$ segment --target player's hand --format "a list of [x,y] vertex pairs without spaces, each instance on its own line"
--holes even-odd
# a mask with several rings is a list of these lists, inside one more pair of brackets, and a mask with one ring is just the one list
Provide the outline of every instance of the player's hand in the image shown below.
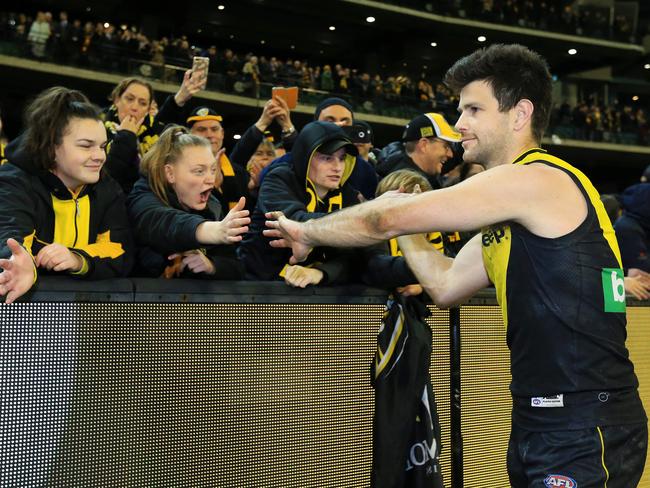
[[644,281],[643,276],[634,276],[632,277],[628,276],[624,278],[624,287],[626,292],[632,295],[639,300],[646,300],[650,299],[650,284]]
[[289,286],[304,288],[309,285],[316,285],[320,283],[324,277],[324,273],[320,270],[297,265],[288,266],[285,271],[285,281]]
[[267,219],[266,224],[267,229],[263,231],[264,235],[271,238],[270,245],[277,248],[288,248],[292,249],[293,254],[290,260],[290,264],[296,264],[305,260],[311,251],[312,248],[305,243],[301,224],[286,218],[281,211],[267,212],[265,215]]
[[0,259],[0,267],[2,271],[0,274],[0,296],[5,296],[5,303],[10,304],[23,295],[32,287],[34,280],[34,263],[29,253],[14,239],[7,239],[7,245],[13,255],[8,259]]
[[53,243],[43,247],[35,257],[35,263],[37,267],[46,269],[51,271],[60,272],[64,271],[77,272],[81,270],[83,266],[83,259],[77,254],[71,251],[67,247],[57,243]]

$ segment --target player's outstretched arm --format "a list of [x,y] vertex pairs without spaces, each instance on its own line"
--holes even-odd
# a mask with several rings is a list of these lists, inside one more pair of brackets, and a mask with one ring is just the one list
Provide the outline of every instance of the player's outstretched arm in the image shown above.
[[438,307],[445,308],[458,304],[490,284],[482,259],[481,235],[479,233],[465,245],[454,259],[445,256],[433,248],[428,240],[422,235],[412,235],[399,237],[398,242],[406,261],[416,276],[420,284]]

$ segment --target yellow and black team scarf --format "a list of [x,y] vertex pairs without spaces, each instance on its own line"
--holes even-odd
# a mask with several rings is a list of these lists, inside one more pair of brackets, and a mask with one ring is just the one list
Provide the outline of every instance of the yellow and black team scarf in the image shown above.
[[306,190],[310,199],[306,206],[308,212],[319,212],[330,213],[334,211],[339,210],[343,207],[343,197],[340,188],[329,192],[324,199],[318,198],[315,187],[309,178],[307,178],[306,185]]
[[5,152],[6,144],[4,143],[0,143],[0,165],[1,165],[5,164],[8,160],[6,159]]
[[237,204],[241,196],[247,196],[246,192],[246,188],[242,187],[243,182],[239,181],[235,172],[233,165],[224,152],[221,157],[219,162],[223,177],[223,181],[220,187],[215,188],[220,195],[219,198],[220,202],[226,207],[223,210],[224,215]]
[[[154,117],[147,114],[137,134],[138,144],[138,151],[140,158],[156,143],[159,138],[160,132],[160,128],[154,125]],[[107,132],[113,136],[117,133],[117,129],[120,124],[119,119],[117,114],[117,110],[115,106],[111,106],[106,112],[102,114]],[[107,147],[107,154],[110,150],[110,141]]]

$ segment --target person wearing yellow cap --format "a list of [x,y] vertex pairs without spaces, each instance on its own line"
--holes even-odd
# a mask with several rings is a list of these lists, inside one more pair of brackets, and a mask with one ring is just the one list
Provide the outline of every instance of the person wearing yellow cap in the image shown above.
[[444,164],[454,156],[452,143],[460,142],[462,136],[450,126],[442,114],[436,113],[425,113],[417,116],[408,123],[404,129],[401,142],[390,144],[383,150],[376,168],[379,175],[383,177],[394,171],[405,169],[416,171],[426,177],[433,189],[437,189],[442,186],[439,178]]

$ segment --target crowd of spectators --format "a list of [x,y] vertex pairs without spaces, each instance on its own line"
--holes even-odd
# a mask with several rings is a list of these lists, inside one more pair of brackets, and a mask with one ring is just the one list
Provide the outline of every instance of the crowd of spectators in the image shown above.
[[[454,120],[456,101],[452,93],[441,83],[425,73],[415,74],[406,72],[395,74],[371,73],[338,63],[318,65],[302,59],[238,53],[229,48],[219,48],[214,45],[204,48],[192,45],[187,36],[150,39],[138,28],[92,21],[70,20],[63,10],[56,18],[49,12],[38,12],[34,18],[22,13],[3,13],[1,18],[0,39],[11,42],[18,55],[96,69],[136,75],[175,83],[181,80],[183,71],[191,66],[193,56],[200,55],[210,58],[208,89],[265,98],[269,96],[269,88],[274,85],[297,86],[302,89],[301,102],[315,104],[333,93],[349,101],[357,111],[406,118],[428,111],[439,111]],[[550,134],[563,138],[641,145],[648,145],[648,126],[645,108],[617,103],[608,105],[588,100],[571,107],[566,101],[557,105],[552,118]],[[597,35],[597,30],[588,30],[584,19],[601,15],[598,10],[580,9],[581,15],[577,15],[570,1],[482,0],[440,3],[440,10],[447,15],[446,5],[475,18],[534,27],[540,22],[558,22],[574,26],[577,31]],[[536,15],[540,12],[555,12],[561,10],[561,15]]]
[[410,116],[414,113],[442,105],[451,105],[451,95],[442,84],[437,84],[424,74],[403,73],[387,75],[373,74],[339,64],[315,65],[306,60],[290,58],[282,60],[274,56],[258,56],[253,53],[240,54],[228,48],[219,49],[214,45],[204,48],[193,46],[187,37],[150,39],[138,28],[88,21],[84,23],[80,19],[69,20],[66,12],[60,12],[57,20],[48,12],[38,12],[34,19],[25,14],[5,14],[0,35],[3,39],[15,42],[20,54],[40,59],[51,59],[60,63],[113,71],[157,78],[173,78],[179,74],[168,66],[191,67],[193,57],[199,55],[210,58],[210,76],[208,88],[259,96],[261,84],[295,86],[315,92],[337,93],[351,99],[360,100],[361,109],[368,111],[381,111],[382,105],[395,106],[408,104],[414,111],[401,115]]
[[649,131],[650,127],[646,108],[623,104],[617,102],[608,104],[602,103],[595,99],[588,100],[579,102],[576,106],[571,106],[566,100],[554,107],[551,120],[552,134],[562,138],[566,138],[602,142],[616,143],[632,145],[646,145],[650,144]]
[[[424,2],[424,9],[429,12],[442,15],[481,20],[488,22],[504,24],[533,29],[538,29],[576,35],[610,39],[625,42],[637,42],[633,19],[621,12],[616,12],[610,23],[610,7],[581,4],[575,0],[440,0],[435,2]],[[415,0],[390,0],[387,2],[421,10],[423,6],[422,2]]]

